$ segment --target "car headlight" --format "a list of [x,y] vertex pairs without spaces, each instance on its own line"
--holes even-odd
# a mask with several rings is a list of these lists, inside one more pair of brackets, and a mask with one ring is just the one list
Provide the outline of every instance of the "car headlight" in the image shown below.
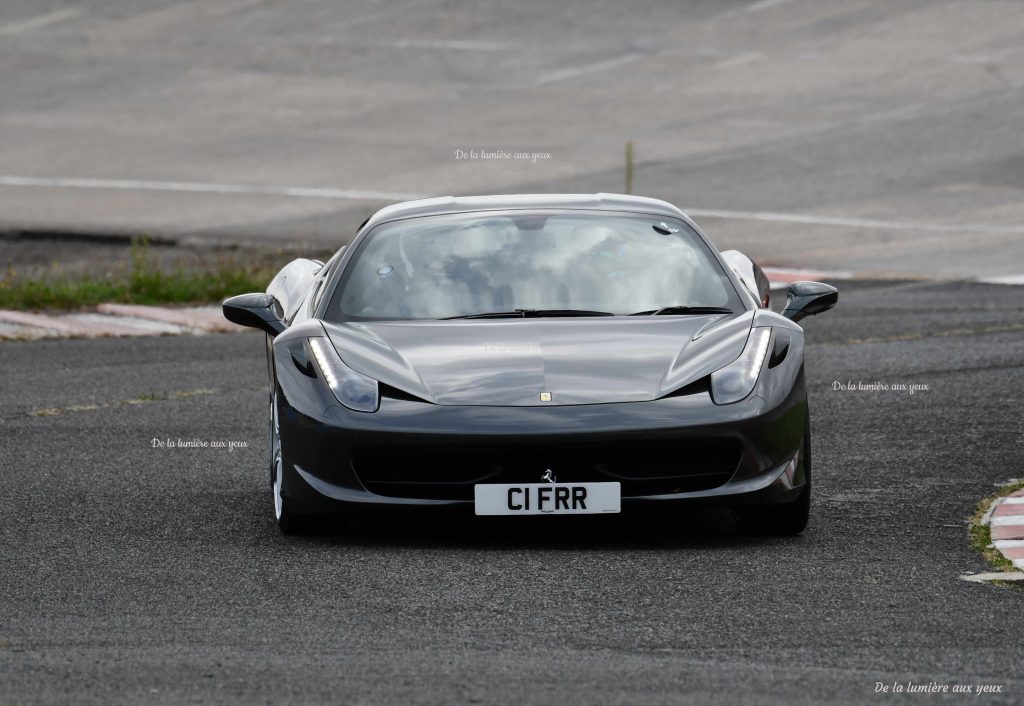
[[342,360],[330,342],[324,337],[310,337],[308,342],[314,358],[325,380],[339,402],[346,407],[355,411],[366,412],[375,412],[379,404],[379,393],[377,381],[349,368]]
[[765,361],[771,337],[771,327],[753,327],[750,332],[745,346],[739,357],[728,365],[711,374],[711,388],[713,401],[717,404],[729,404],[741,401],[752,392]]

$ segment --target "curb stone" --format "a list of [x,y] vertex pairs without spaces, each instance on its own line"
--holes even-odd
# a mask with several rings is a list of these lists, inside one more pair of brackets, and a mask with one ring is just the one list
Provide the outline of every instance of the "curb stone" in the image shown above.
[[198,335],[207,333],[240,331],[244,329],[224,319],[219,306],[181,307],[165,307],[113,304],[102,304],[90,311],[59,314],[53,313],[35,313],[0,309],[0,340],[34,340],[46,338],[97,337],[128,337],[166,335]]
[[1010,495],[998,499],[993,504],[991,513],[988,518],[992,540],[992,545],[1019,570],[1024,571],[1024,490],[1019,490]]

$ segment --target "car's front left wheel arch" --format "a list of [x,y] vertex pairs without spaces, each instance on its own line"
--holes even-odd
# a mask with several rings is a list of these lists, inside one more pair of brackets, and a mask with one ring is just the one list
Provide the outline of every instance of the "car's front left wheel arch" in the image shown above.
[[805,530],[809,521],[812,480],[811,463],[811,437],[809,414],[805,421],[805,429],[803,441],[801,445],[799,462],[804,480],[799,496],[794,500],[781,504],[743,508],[738,508],[733,511],[737,524],[742,532],[755,535],[790,536],[799,534]]

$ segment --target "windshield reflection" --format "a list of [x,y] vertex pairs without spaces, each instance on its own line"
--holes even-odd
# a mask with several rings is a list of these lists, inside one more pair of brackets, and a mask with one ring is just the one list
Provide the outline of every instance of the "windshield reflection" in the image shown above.
[[478,213],[427,217],[385,224],[372,231],[364,240],[348,265],[326,316],[332,320],[378,320],[435,319],[514,310],[589,310],[619,315],[674,306],[743,308],[719,265],[697,235],[683,222],[656,216],[580,213],[558,214]]

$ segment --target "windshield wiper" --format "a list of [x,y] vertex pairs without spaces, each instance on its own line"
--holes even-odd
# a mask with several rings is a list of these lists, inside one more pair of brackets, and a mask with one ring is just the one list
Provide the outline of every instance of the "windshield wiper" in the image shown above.
[[732,314],[733,310],[723,307],[701,306],[669,306],[658,309],[636,312],[631,316],[656,315],[696,315],[719,314]]
[[466,319],[507,318],[530,318],[555,317],[613,316],[612,312],[571,309],[516,309],[511,311],[492,312],[444,317],[439,320]]

